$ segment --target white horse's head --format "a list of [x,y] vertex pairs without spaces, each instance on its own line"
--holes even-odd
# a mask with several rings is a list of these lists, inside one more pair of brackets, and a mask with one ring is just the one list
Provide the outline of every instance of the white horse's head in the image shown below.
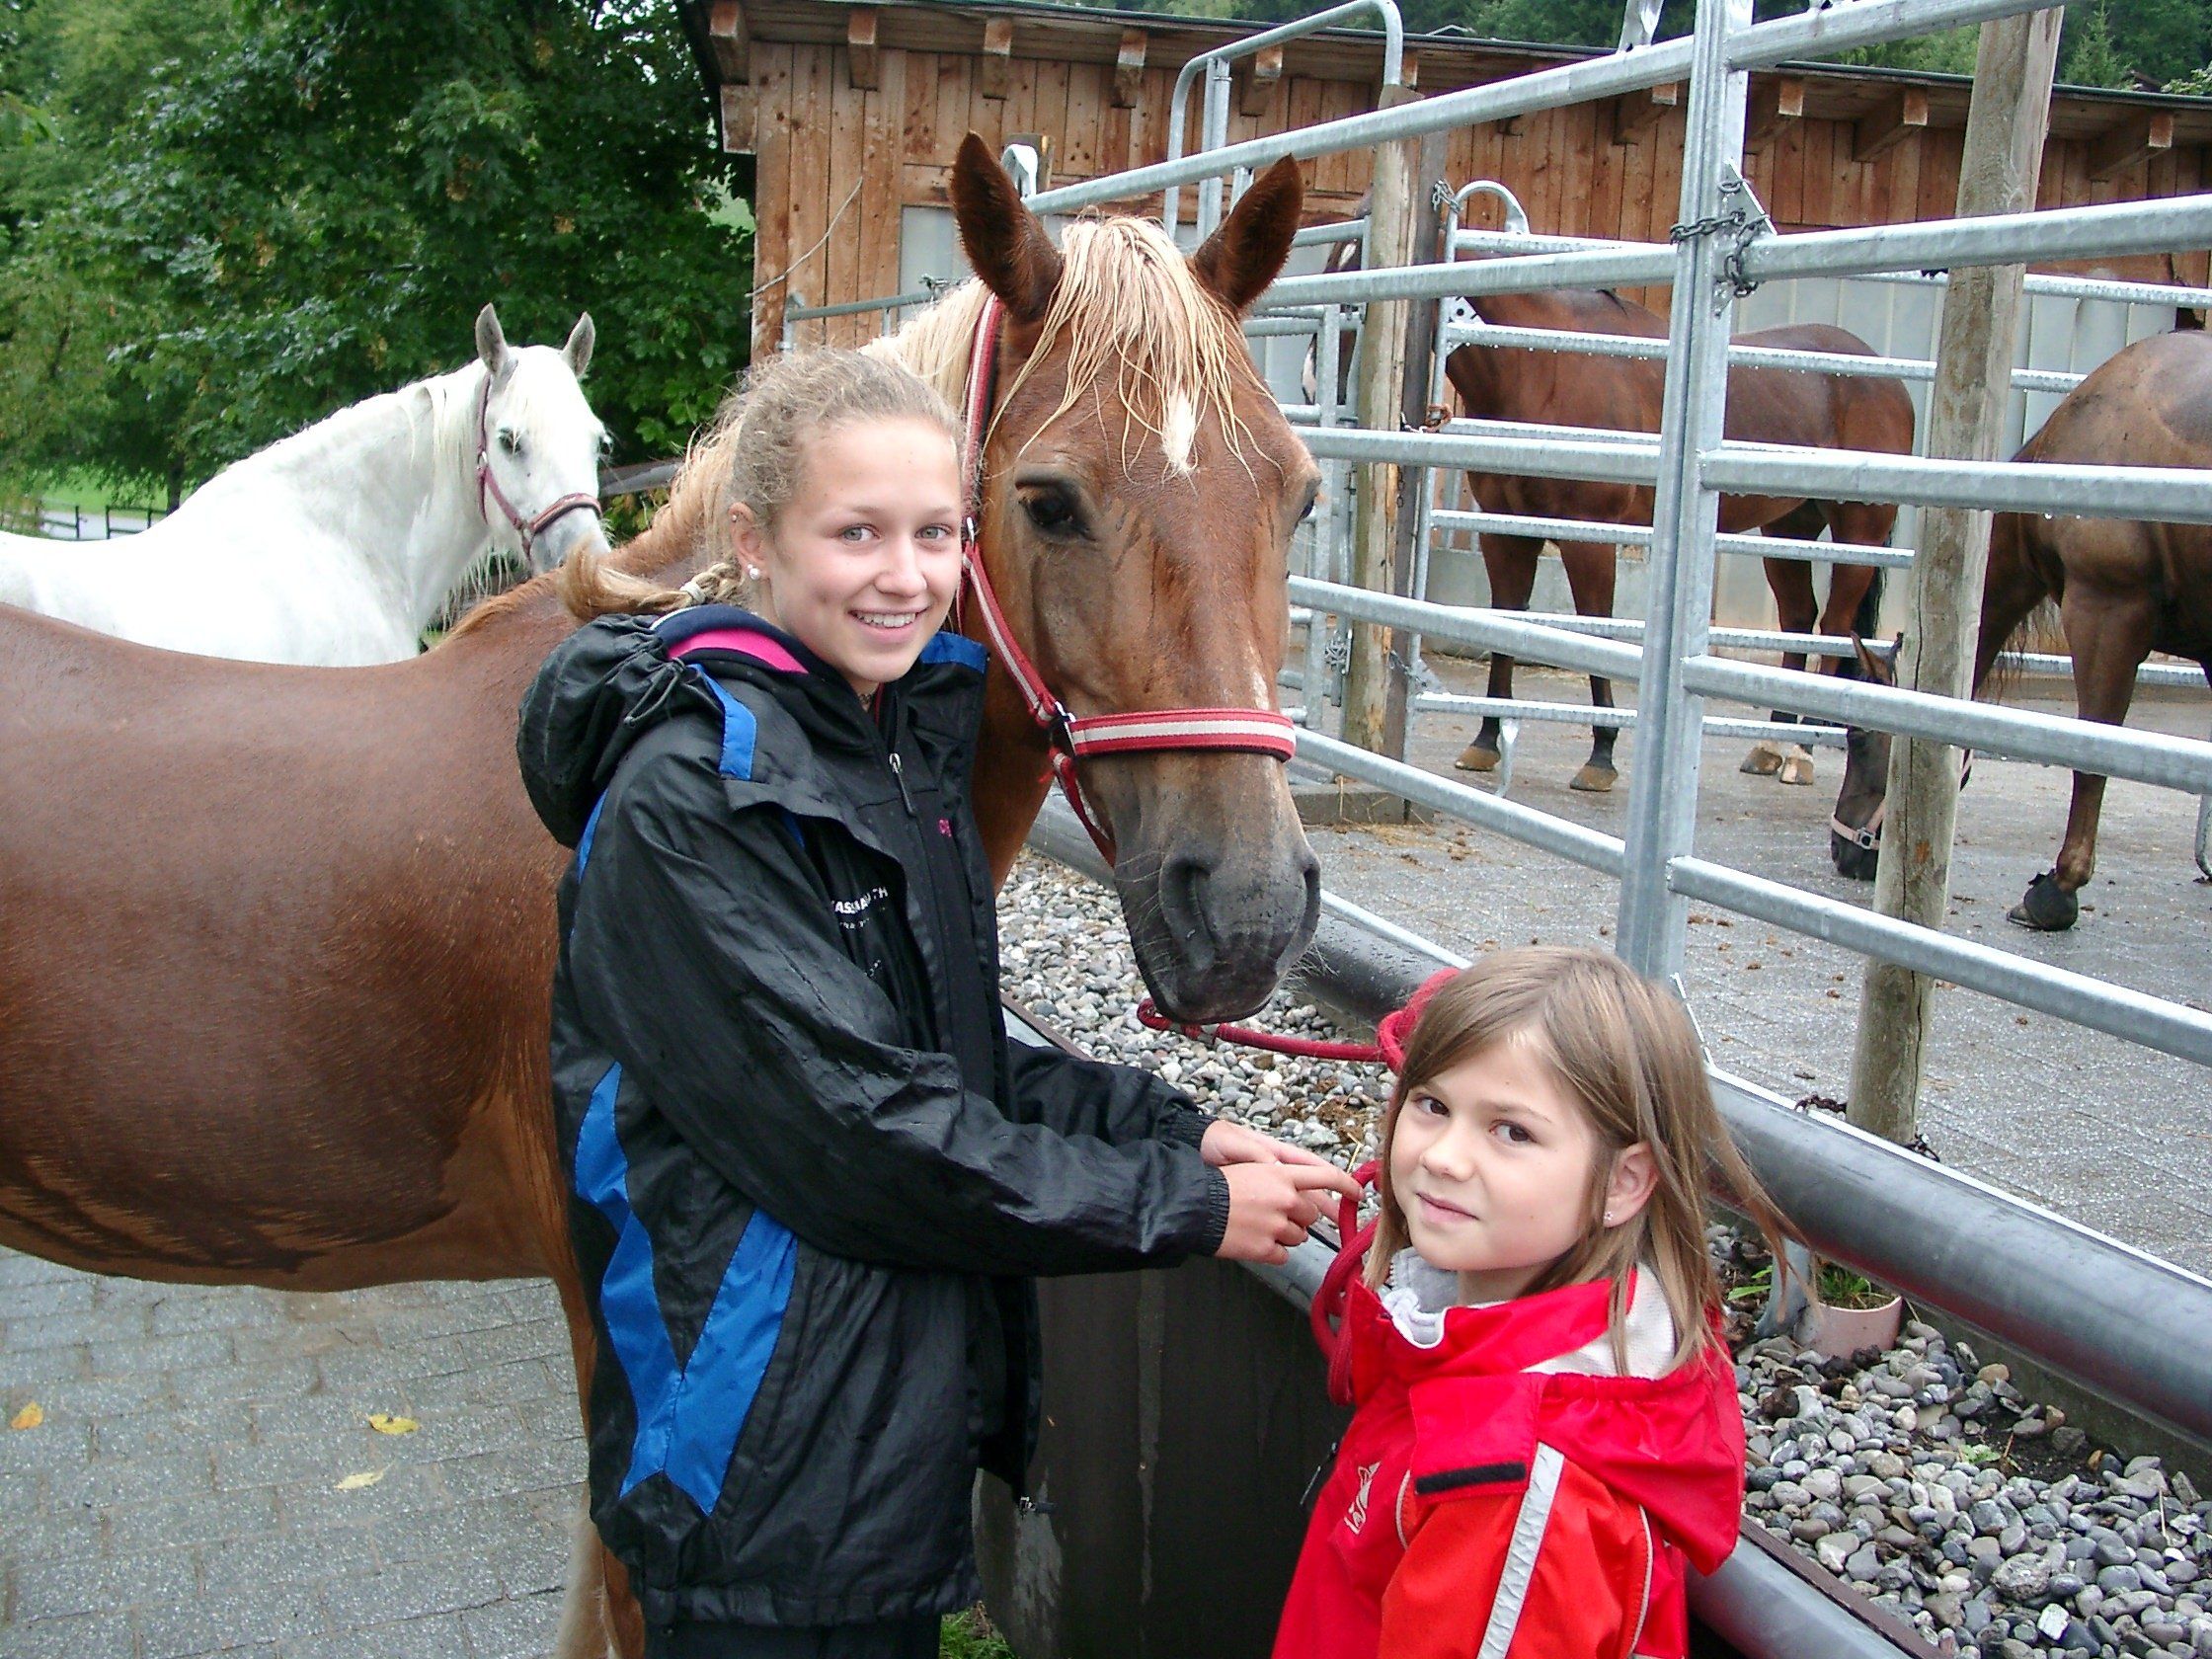
[[509,346],[492,304],[486,304],[476,320],[476,345],[485,373],[477,398],[474,458],[479,502],[493,544],[522,557],[534,573],[548,572],[587,541],[604,546],[598,505],[598,466],[605,434],[578,385],[592,355],[595,334],[590,314],[581,315],[563,348]]

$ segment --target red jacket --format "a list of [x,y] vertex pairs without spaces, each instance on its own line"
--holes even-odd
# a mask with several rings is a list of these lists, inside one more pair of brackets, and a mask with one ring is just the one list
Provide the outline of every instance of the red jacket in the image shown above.
[[[1350,1284],[1342,1333],[1356,1412],[1316,1505],[1278,1633],[1273,1659],[1682,1659],[1688,1650],[1683,1558],[1709,1573],[1735,1545],[1743,1491],[1744,1438],[1731,1368],[1722,1349],[1658,1379],[1531,1370],[1604,1342],[1609,1285],[1584,1284],[1494,1305],[1450,1308],[1433,1348],[1409,1340],[1366,1284]],[[1655,1279],[1642,1275],[1636,1301],[1661,1294]]]

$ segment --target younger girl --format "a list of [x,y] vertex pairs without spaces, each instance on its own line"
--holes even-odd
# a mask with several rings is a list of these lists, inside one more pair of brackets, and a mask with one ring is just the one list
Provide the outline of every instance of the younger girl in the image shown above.
[[1343,1172],[1205,1114],[1151,1074],[1007,1044],[1000,1019],[993,891],[967,796],[984,689],[983,649],[941,628],[961,579],[963,504],[955,423],[936,393],[903,368],[856,353],[813,353],[762,363],[705,456],[729,456],[732,558],[670,592],[572,558],[562,583],[573,608],[668,613],[602,615],[554,651],[525,698],[518,741],[525,784],[548,829],[577,854],[559,898],[563,941],[552,996],[553,1117],[571,1182],[570,1234],[598,1338],[589,1400],[592,1515],[645,1612],[650,1659],[934,1659],[938,1617],[978,1598],[968,1517],[979,1465],[1021,1489],[1039,1419],[1036,1303],[1024,1276],[1143,1267],[1202,1253],[1279,1260]]
[[1381,1205],[1361,1281],[1344,1294],[1335,1377],[1357,1407],[1310,1524],[1275,1647],[1276,1659],[1676,1659],[1687,1652],[1684,1561],[1709,1572],[1734,1546],[1743,1486],[1744,1441],[1731,1366],[1717,1335],[1718,1288],[1705,1250],[1702,1197],[1711,1167],[1773,1237],[1780,1224],[1721,1128],[1687,1014],[1665,993],[1603,952],[1549,948],[1501,952],[1440,984],[1418,1007],[1383,1129],[1377,1178]]

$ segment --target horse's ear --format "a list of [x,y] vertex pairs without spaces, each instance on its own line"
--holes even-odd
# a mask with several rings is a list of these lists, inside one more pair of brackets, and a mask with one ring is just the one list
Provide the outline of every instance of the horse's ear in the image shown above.
[[1201,281],[1239,314],[1245,312],[1277,277],[1286,260],[1299,227],[1303,203],[1303,184],[1297,161],[1284,156],[1251,185],[1220,227],[1192,257],[1193,270]]
[[1062,274],[1062,261],[1036,215],[1029,209],[985,141],[972,131],[963,141],[952,169],[950,191],[963,247],[974,271],[1019,322],[1035,322],[1043,317]]
[[563,355],[575,376],[581,379],[587,371],[595,343],[595,327],[590,314],[586,312],[580,315],[563,349]]
[[503,375],[511,368],[513,359],[493,303],[487,302],[478,315],[475,325],[475,337],[479,358],[495,380]]

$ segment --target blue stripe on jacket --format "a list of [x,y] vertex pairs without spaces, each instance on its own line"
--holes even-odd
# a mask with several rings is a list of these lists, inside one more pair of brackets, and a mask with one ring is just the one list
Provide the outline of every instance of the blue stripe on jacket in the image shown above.
[[[755,1206],[735,1248],[687,1365],[678,1369],[655,1285],[653,1240],[627,1199],[628,1166],[613,1117],[622,1068],[611,1065],[591,1097],[575,1153],[577,1191],[604,1217],[618,1236],[600,1284],[600,1312],[632,1395],[637,1422],[631,1461],[620,1487],[622,1497],[654,1474],[664,1473],[705,1513],[714,1510],[739,1437],[769,1363],[788,1304],[796,1264],[795,1240],[789,1230]],[[702,672],[725,707],[720,770],[732,777],[750,778],[757,724],[750,710]],[[588,861],[604,801],[603,795],[589,818],[576,854],[579,875]]]
[[576,1191],[615,1228],[614,1252],[599,1283],[599,1309],[637,1413],[637,1435],[622,1481],[622,1497],[656,1474],[667,1474],[703,1512],[712,1511],[783,1324],[799,1251],[788,1229],[757,1206],[746,1224],[687,1365],[679,1370],[653,1279],[653,1238],[630,1206],[630,1163],[614,1126],[614,1100],[622,1085],[622,1066],[610,1066],[592,1093],[576,1146]]

